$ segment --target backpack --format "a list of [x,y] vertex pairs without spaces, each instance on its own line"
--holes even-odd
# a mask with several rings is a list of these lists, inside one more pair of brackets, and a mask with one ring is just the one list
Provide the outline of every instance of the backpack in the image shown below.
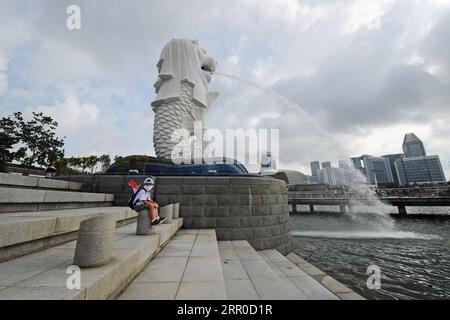
[[139,187],[134,193],[131,197],[128,202],[128,206],[132,209],[134,210],[135,208],[135,202],[136,202],[135,200],[138,193],[142,190],[143,190],[143,186],[139,186]]

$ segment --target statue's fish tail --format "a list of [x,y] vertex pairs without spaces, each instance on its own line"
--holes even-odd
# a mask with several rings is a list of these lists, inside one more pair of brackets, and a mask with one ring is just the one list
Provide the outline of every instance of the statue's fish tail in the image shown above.
[[190,116],[193,92],[193,85],[186,81],[182,81],[180,89],[180,99],[163,103],[154,109],[155,113],[153,140],[154,147],[156,155],[159,158],[171,159],[172,150],[183,138],[182,134],[178,131],[185,117]]

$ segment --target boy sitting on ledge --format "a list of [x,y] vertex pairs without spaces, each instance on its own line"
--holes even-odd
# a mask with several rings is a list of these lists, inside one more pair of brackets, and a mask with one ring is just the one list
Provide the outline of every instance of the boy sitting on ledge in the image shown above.
[[151,222],[150,225],[152,227],[156,226],[164,222],[167,218],[161,218],[158,214],[158,210],[159,206],[156,202],[152,200],[152,196],[151,191],[154,186],[153,178],[146,178],[143,184],[142,188],[139,188],[134,198],[134,205],[133,207],[135,211],[140,211],[146,209],[148,210],[149,217]]

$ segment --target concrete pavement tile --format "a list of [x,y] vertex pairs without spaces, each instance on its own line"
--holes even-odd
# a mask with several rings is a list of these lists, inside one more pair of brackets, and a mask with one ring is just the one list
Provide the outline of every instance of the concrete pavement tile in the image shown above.
[[151,283],[144,283],[132,282],[126,289],[118,298],[118,300],[174,300],[179,286],[178,282]]
[[178,291],[176,298],[178,300],[227,300],[226,290],[224,282],[220,281],[218,282],[182,282]]

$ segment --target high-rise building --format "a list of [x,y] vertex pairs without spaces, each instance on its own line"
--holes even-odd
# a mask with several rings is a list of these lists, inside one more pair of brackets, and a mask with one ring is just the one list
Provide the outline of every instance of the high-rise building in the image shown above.
[[438,155],[431,155],[433,156],[409,157],[394,161],[399,179],[399,183],[401,186],[416,185],[414,184],[422,185],[433,184],[446,183],[446,178]]
[[368,183],[383,186],[387,185],[394,184],[394,173],[391,171],[396,169],[391,167],[390,163],[389,156],[381,157],[376,157],[369,155],[364,155],[360,157],[355,157],[351,158],[352,163],[355,169],[359,171],[366,179]]
[[385,159],[381,157],[376,157],[365,155],[362,157],[364,162],[366,173],[367,178],[369,183],[377,185],[383,185],[388,184],[392,182],[389,178],[388,168],[387,168]]
[[406,158],[413,157],[419,157],[426,156],[426,153],[423,142],[413,133],[409,133],[405,135],[403,143],[403,151]]
[[392,154],[381,157],[376,157],[365,155],[358,157],[351,158],[354,167],[365,175],[368,183],[384,186],[388,185],[405,186],[419,184],[434,184],[445,183],[446,179],[438,156],[427,156],[423,142],[413,133],[409,133],[404,136],[403,146],[404,154]]
[[310,163],[311,169],[311,183],[318,183],[318,173],[320,170],[320,163],[319,161],[315,161]]
[[322,168],[331,168],[332,166],[330,161],[326,161],[328,162],[323,162],[322,164]]
[[403,159],[396,159],[394,162],[395,169],[399,180],[399,186],[406,186],[408,183],[406,176],[406,175],[403,164]]
[[352,181],[352,174],[350,167],[344,168],[336,168],[331,166],[331,162],[322,163],[322,169],[318,171],[318,183],[322,184],[326,184],[335,186],[344,185],[350,185]]
[[350,158],[353,168],[357,170],[362,176],[366,176],[364,164],[362,157],[354,157]]
[[385,159],[385,163],[387,168],[388,178],[393,184],[394,185],[399,187],[400,183],[397,171],[395,166],[395,162],[396,160],[400,160],[404,158],[404,154],[391,154],[389,155],[385,155],[381,157]]
[[423,142],[413,133],[409,133],[405,135],[403,143],[404,158],[400,160],[399,159],[395,160],[395,165],[399,180],[399,184],[403,186],[419,184],[420,185],[445,183],[446,181],[445,175],[443,171],[439,156],[435,155],[427,156]]

